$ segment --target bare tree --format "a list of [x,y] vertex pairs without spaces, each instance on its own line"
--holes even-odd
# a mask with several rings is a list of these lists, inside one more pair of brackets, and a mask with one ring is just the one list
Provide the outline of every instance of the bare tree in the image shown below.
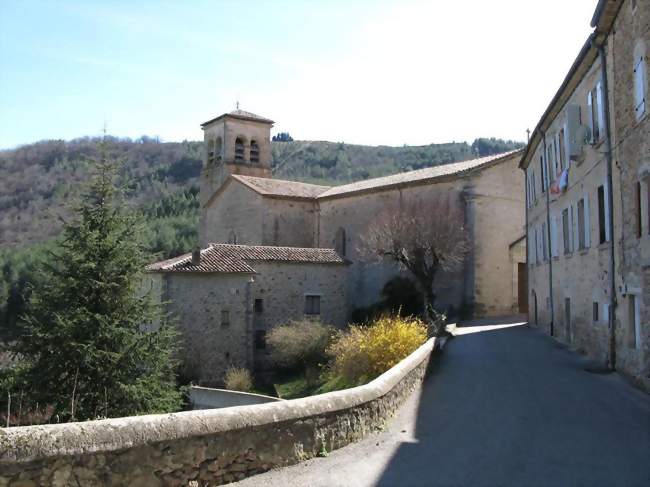
[[424,319],[433,326],[433,333],[438,335],[444,332],[436,317],[436,313],[433,307],[436,297],[433,287],[438,271],[453,271],[462,265],[469,248],[468,238],[461,209],[446,198],[440,197],[424,204],[416,201],[409,201],[387,207],[380,212],[361,237],[360,252],[367,257],[379,261],[392,260],[410,272],[416,280],[424,302]]

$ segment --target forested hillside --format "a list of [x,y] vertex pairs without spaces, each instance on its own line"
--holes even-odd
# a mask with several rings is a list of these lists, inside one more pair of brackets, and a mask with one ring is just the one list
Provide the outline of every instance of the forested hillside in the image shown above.
[[[78,194],[80,183],[87,179],[89,159],[96,157],[98,139],[85,137],[69,141],[52,140],[39,142],[0,152],[0,332],[13,322],[22,308],[28,283],[38,278],[34,274],[34,262],[46,256],[58,233],[63,219],[68,217],[66,206]],[[174,256],[187,251],[195,244],[198,219],[198,178],[201,166],[203,142],[164,143],[154,138],[142,137],[136,140],[109,138],[110,155],[124,161],[120,177],[127,203],[143,215],[143,239],[153,258]],[[493,139],[476,139],[473,144],[454,143],[396,147],[355,145],[317,141],[273,141],[273,172],[275,177],[331,185],[375,177],[502,152],[523,146],[516,142]]]

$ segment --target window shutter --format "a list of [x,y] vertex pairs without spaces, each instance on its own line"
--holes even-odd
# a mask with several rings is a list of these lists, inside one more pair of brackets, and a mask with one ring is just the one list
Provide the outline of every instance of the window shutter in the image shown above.
[[572,222],[573,244],[573,251],[578,250],[579,242],[579,229],[578,218],[577,205],[572,205]]
[[585,246],[586,248],[590,247],[590,233],[591,235],[590,218],[589,195],[585,192],[584,199],[584,220],[585,218],[584,225],[585,233],[584,238]]
[[568,126],[568,122],[566,120],[564,123],[564,132],[563,130],[564,136],[564,157],[565,165],[564,169],[568,169],[570,162],[570,138]]
[[635,66],[634,71],[635,106],[635,114],[638,121],[645,112],[645,85],[646,81],[645,70],[645,61],[643,56],[640,56]]
[[611,241],[610,214],[610,193],[609,186],[607,180],[605,180],[604,185],[605,221],[605,239],[608,243]]
[[593,108],[593,102],[594,104],[593,95],[593,91],[589,91],[587,96],[588,116],[590,132],[591,132],[590,137],[590,142],[593,143],[594,141],[594,131]]
[[599,132],[599,139],[603,138],[604,132],[604,109],[602,89],[602,83],[599,81],[596,88],[597,107],[597,111]]
[[559,255],[558,251],[557,238],[557,218],[554,214],[551,220],[551,254],[553,258]]

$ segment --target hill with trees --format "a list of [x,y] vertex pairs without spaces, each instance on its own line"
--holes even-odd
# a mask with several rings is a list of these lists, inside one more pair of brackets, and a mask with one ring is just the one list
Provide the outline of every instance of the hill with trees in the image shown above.
[[[10,328],[23,308],[25,296],[29,293],[28,283],[38,280],[34,263],[46,257],[60,231],[63,221],[70,218],[69,203],[79,196],[79,187],[89,176],[89,158],[97,158],[99,138],[85,137],[69,141],[47,140],[0,152],[0,334]],[[171,257],[190,250],[197,240],[198,212],[198,180],[204,147],[199,141],[162,142],[156,138],[144,136],[136,140],[108,137],[109,157],[124,160],[118,178],[127,206],[141,213],[146,222],[144,240],[151,259]],[[293,141],[287,133],[281,140],[272,143],[272,165],[274,177],[330,185],[340,184],[494,154],[521,147],[521,143],[496,139],[479,138],[471,144],[463,142],[400,147],[355,145],[321,141]]]

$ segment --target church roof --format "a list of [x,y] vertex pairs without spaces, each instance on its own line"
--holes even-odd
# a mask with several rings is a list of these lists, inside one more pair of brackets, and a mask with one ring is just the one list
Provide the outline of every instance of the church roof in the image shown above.
[[175,258],[162,261],[147,266],[146,270],[152,272],[194,272],[217,273],[256,273],[253,266],[254,261],[330,264],[344,264],[345,260],[333,249],[321,248],[307,248],[243,245],[210,243],[208,247],[200,250],[201,256],[199,264],[192,263],[192,253],[188,253]]
[[239,175],[231,175],[231,177],[239,181],[259,193],[265,196],[285,197],[310,199],[314,198],[330,189],[331,187],[292,181]]
[[287,198],[310,199],[321,199],[333,197],[342,197],[361,192],[385,189],[406,184],[430,181],[438,178],[462,175],[476,169],[483,168],[515,154],[521,153],[522,149],[508,152],[465,161],[452,163],[365,180],[333,187],[310,184],[299,182],[239,175],[231,175],[231,177],[264,196]]
[[207,125],[226,117],[229,117],[243,120],[247,120],[269,124],[273,124],[275,121],[269,119],[250,112],[239,109],[234,110],[223,114],[219,116],[201,124],[201,127],[205,127]]
[[384,189],[411,183],[422,182],[448,176],[458,176],[498,161],[521,151],[522,149],[465,161],[439,165],[427,168],[359,181],[352,183],[333,187],[318,195],[318,199],[347,195],[371,190]]

